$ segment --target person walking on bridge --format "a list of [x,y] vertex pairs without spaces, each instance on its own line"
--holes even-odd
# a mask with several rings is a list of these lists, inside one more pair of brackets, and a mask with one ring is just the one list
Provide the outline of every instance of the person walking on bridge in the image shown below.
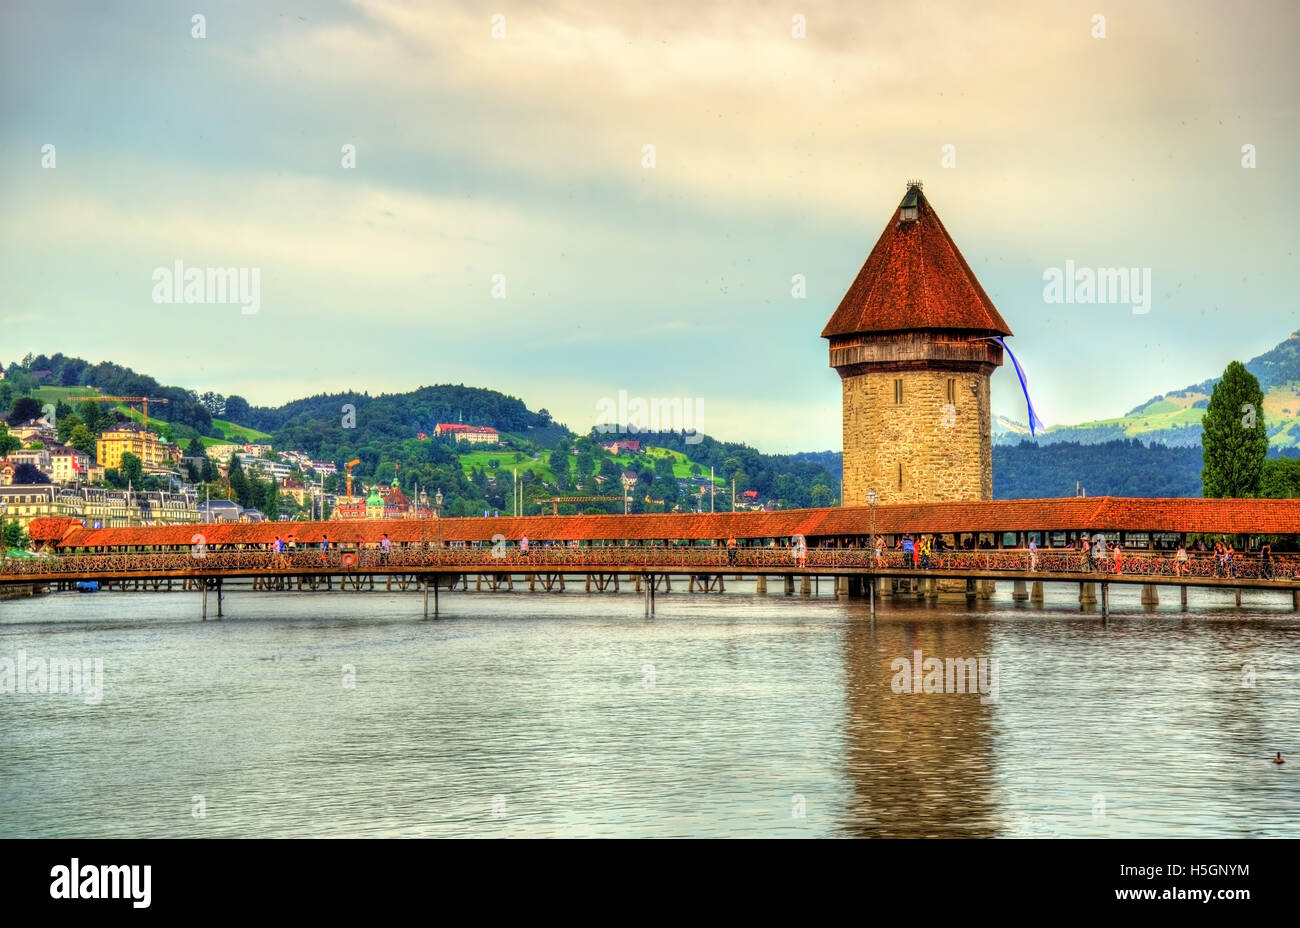
[[1085,572],[1090,572],[1092,569],[1091,546],[1088,532],[1085,531],[1081,537],[1081,569]]
[[384,532],[380,545],[380,558],[381,564],[388,565],[391,549],[391,541],[388,534]]
[[529,549],[529,542],[526,534],[521,537],[519,544],[521,557],[527,557]]
[[1260,570],[1261,578],[1266,579],[1273,579],[1273,561],[1272,557],[1271,546],[1268,541],[1264,541],[1261,545],[1260,550],[1260,558],[1261,566]]
[[1118,539],[1114,545],[1113,551],[1114,555],[1114,572],[1118,574],[1122,573],[1122,547],[1120,542]]
[[1187,566],[1188,558],[1188,554],[1184,545],[1180,543],[1177,549],[1174,560],[1174,572],[1176,577],[1182,577]]
[[737,542],[734,535],[728,537],[726,542],[727,556],[729,566],[735,566],[737,554]]
[[1028,545],[1030,565],[1030,571],[1037,571],[1038,553],[1038,546],[1036,537],[1031,537]]

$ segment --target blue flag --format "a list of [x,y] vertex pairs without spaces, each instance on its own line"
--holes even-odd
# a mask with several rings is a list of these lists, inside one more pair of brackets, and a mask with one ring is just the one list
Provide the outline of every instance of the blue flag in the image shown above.
[[1032,401],[1029,395],[1025,376],[1022,369],[1015,356],[1002,337],[991,338],[1000,345],[1011,359],[1016,372],[1026,400],[1031,437],[1035,435],[1038,428],[1046,428],[1038,417],[1032,405]]

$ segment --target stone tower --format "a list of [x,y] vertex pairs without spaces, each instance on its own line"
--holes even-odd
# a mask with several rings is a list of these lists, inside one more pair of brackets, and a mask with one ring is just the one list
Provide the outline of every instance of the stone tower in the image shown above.
[[874,488],[881,503],[992,499],[990,375],[1003,361],[1003,349],[991,337],[1012,334],[923,194],[920,183],[914,181],[821,335],[829,340],[830,363],[841,375],[843,395],[843,506],[867,505],[869,490]]

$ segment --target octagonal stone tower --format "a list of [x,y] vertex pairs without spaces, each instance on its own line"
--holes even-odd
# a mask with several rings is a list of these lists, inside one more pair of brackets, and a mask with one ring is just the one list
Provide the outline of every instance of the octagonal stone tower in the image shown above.
[[843,506],[867,505],[869,489],[875,488],[881,503],[992,499],[992,469],[990,375],[1003,361],[1003,349],[992,337],[1012,334],[922,192],[920,182],[910,182],[903,199],[821,335],[829,340],[830,362],[843,379]]

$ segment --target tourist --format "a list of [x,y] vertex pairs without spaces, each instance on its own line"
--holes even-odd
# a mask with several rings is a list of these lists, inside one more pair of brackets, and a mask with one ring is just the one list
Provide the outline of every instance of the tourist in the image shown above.
[[904,567],[909,567],[913,566],[915,547],[914,542],[910,534],[905,534],[900,541],[900,545],[903,553]]
[[875,565],[877,568],[881,566],[882,562],[884,546],[885,544],[883,535],[877,534],[874,540],[874,555]]
[[384,532],[380,545],[380,557],[381,563],[386,565],[389,561],[389,557],[391,550],[391,541],[388,534]]
[[1028,547],[1030,563],[1030,571],[1037,571],[1038,551],[1037,536],[1031,536]]
[[330,545],[327,534],[322,534],[321,551],[322,551],[321,558],[322,563],[328,563]]
[[1092,567],[1091,550],[1091,546],[1088,533],[1085,531],[1081,537],[1080,541],[1081,549],[1081,569],[1086,572],[1091,571]]
[[528,557],[529,542],[525,533],[520,540],[519,545],[521,557]]
[[1114,545],[1113,551],[1114,553],[1114,572],[1117,574],[1122,573],[1122,546],[1119,540],[1117,540]]
[[932,549],[932,545],[930,536],[926,535],[922,537],[919,551],[920,559],[920,568],[926,570],[930,569]]
[[806,557],[807,551],[805,539],[801,534],[792,538],[792,544],[795,556],[798,566],[802,568],[806,565]]
[[1188,560],[1188,553],[1181,541],[1177,549],[1174,561],[1174,568],[1175,576],[1182,577],[1186,568]]
[[737,542],[734,536],[729,536],[726,542],[727,556],[729,566],[735,566],[737,554]]
[[1104,566],[1107,555],[1105,534],[1099,532],[1093,536],[1091,549],[1094,560],[1098,569],[1104,570]]
[[1264,541],[1260,548],[1260,557],[1261,565],[1260,574],[1263,579],[1273,579],[1273,564],[1271,546],[1268,541]]
[[1230,543],[1225,545],[1224,554],[1224,567],[1226,575],[1234,579],[1236,578],[1234,560],[1235,551]]

